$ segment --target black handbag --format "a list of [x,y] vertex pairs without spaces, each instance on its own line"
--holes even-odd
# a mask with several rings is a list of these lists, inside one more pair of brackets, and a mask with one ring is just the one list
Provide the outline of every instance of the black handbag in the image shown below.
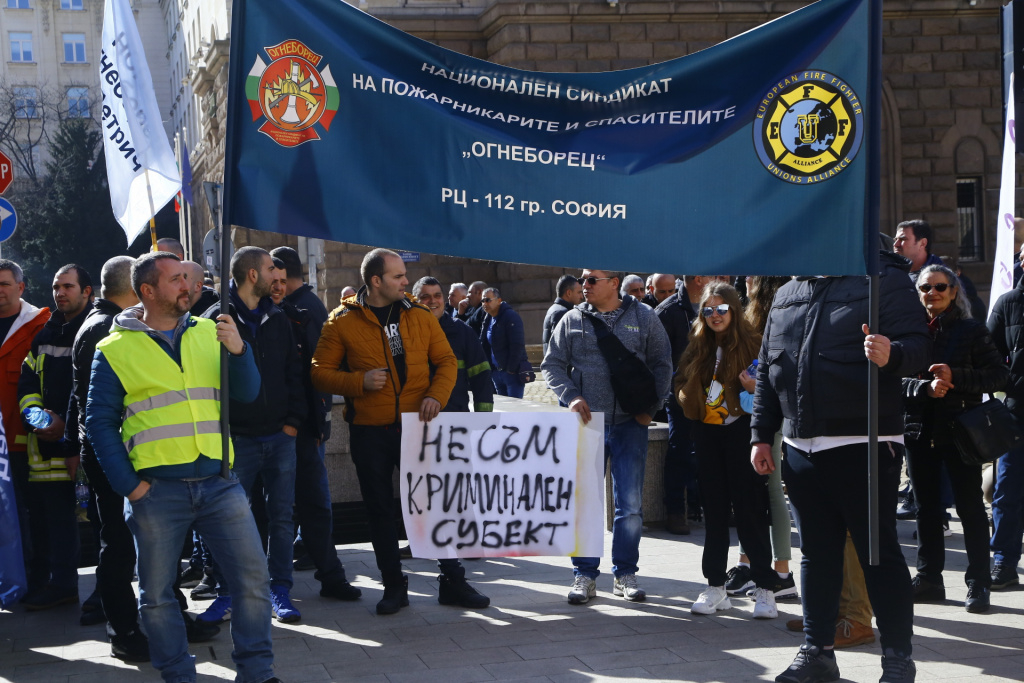
[[979,465],[994,461],[1017,445],[1024,437],[1020,424],[1002,401],[993,398],[978,406],[956,416],[953,427],[953,440],[959,451],[964,462],[970,465]]
[[[628,349],[600,318],[584,311],[584,316],[590,319],[595,331],[598,347],[607,364],[614,396],[625,412],[631,415],[637,415],[653,410],[661,400],[657,392],[656,378],[646,364],[638,356]],[[625,306],[633,305],[631,299]]]

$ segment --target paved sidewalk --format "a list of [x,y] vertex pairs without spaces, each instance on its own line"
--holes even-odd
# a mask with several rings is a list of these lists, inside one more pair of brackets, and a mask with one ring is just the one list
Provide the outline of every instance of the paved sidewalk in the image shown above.
[[[785,620],[801,614],[798,602],[781,602],[778,620],[753,622],[750,599],[734,600],[735,608],[707,618],[690,614],[689,607],[703,586],[700,570],[702,528],[687,537],[672,537],[657,529],[646,532],[641,545],[641,584],[650,596],[645,603],[633,604],[611,596],[611,575],[599,578],[599,597],[584,606],[569,606],[564,598],[572,577],[566,558],[516,558],[467,561],[468,578],[493,600],[489,610],[469,611],[437,604],[437,573],[433,561],[407,560],[411,606],[392,616],[378,617],[372,612],[381,592],[368,544],[340,548],[349,575],[365,594],[357,604],[322,600],[311,571],[297,573],[292,597],[304,616],[299,624],[273,626],[277,674],[288,683],[311,681],[364,681],[368,683],[462,683],[497,680],[571,682],[649,680],[684,681],[769,681],[789,664],[803,636],[785,631]],[[992,612],[980,616],[964,612],[962,574],[966,561],[957,522],[947,552],[947,603],[916,606],[914,647],[919,681],[1019,681],[1024,679],[1024,590],[994,593]],[[112,683],[161,680],[148,664],[135,668],[110,657],[103,627],[79,627],[77,606],[36,613],[0,612],[0,680],[17,682]],[[194,646],[201,682],[233,678],[227,629],[210,643]],[[880,674],[878,643],[838,652],[843,681],[875,682]],[[899,523],[907,560],[914,561],[913,522]],[[81,592],[83,599],[93,588],[93,575],[82,573]],[[197,603],[196,612],[210,603]]]

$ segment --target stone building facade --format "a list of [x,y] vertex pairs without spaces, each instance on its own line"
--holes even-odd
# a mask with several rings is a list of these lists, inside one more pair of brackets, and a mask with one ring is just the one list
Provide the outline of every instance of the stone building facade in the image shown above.
[[[883,25],[882,182],[879,230],[892,235],[899,220],[926,218],[935,229],[934,253],[956,257],[985,298],[991,277],[1001,161],[1003,107],[998,0],[885,0]],[[617,70],[652,64],[697,52],[808,4],[804,1],[598,0],[516,2],[509,0],[351,0],[361,8],[404,31],[461,53],[525,70],[568,72]],[[409,266],[410,280],[428,273],[445,282],[482,279],[500,286],[511,302],[525,313],[529,341],[539,341],[541,315],[554,295],[553,282],[563,270],[425,255]],[[201,144],[194,162],[196,181],[222,178],[227,52],[227,39],[216,40],[200,55],[191,80],[196,95],[217,103],[200,117]],[[319,286],[329,304],[335,304],[340,288],[358,281],[358,265],[366,247],[328,242]],[[236,229],[235,244],[295,244],[295,238]],[[208,211],[198,211],[208,223]]]

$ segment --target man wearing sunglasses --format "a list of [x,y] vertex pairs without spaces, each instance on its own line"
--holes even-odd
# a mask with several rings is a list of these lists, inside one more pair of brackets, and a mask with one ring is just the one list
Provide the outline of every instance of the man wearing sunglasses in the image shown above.
[[[620,279],[615,273],[603,270],[584,270],[580,279],[585,302],[568,311],[554,329],[542,366],[549,388],[587,424],[595,412],[604,413],[605,459],[612,476],[615,512],[612,544],[613,594],[631,601],[644,601],[645,593],[637,584],[639,545],[642,527],[641,498],[647,449],[647,426],[669,392],[672,371],[670,344],[665,330],[651,309],[628,295],[620,301],[618,292]],[[591,316],[596,317],[633,353],[645,364],[654,376],[659,399],[641,414],[630,414],[623,409],[612,388],[608,365],[597,343],[597,334]],[[595,597],[600,558],[573,557],[574,583],[567,597],[570,604],[582,604]]]

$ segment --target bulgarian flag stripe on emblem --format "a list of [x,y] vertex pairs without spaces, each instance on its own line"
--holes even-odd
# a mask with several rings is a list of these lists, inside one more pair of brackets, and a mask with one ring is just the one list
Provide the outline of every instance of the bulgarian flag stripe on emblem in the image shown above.
[[259,84],[262,73],[266,68],[266,64],[257,54],[254,64],[249,73],[245,81],[246,96],[252,112],[254,122],[258,120],[264,116],[260,106]]
[[327,66],[321,74],[324,81],[326,96],[326,105],[319,122],[327,132],[338,109],[340,102],[340,94],[330,70],[330,66]]

